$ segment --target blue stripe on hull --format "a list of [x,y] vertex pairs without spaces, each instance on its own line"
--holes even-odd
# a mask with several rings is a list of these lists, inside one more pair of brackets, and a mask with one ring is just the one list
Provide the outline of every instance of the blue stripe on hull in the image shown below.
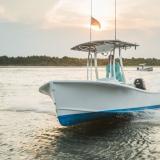
[[154,106],[140,107],[136,108],[122,109],[113,110],[97,112],[84,113],[78,114],[74,114],[59,116],[58,117],[60,124],[64,126],[68,126],[75,125],[80,123],[89,121],[102,118],[111,116],[112,115],[118,113],[125,113],[138,112],[146,110],[160,109],[160,105],[156,105]]

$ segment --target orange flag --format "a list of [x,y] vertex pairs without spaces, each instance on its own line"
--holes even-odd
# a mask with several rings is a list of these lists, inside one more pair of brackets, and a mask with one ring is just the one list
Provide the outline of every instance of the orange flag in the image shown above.
[[99,28],[100,30],[101,26],[101,25],[99,21],[93,17],[91,17],[91,25]]

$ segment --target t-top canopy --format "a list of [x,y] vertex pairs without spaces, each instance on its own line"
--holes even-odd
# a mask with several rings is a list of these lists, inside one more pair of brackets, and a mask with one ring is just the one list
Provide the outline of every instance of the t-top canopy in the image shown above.
[[130,43],[118,40],[101,40],[99,41],[94,41],[81,44],[76,46],[70,49],[72,50],[81,51],[88,52],[92,52],[96,53],[94,52],[98,53],[109,52],[117,48],[126,49],[128,49],[132,47],[135,47],[136,50],[136,47],[140,46],[135,43]]

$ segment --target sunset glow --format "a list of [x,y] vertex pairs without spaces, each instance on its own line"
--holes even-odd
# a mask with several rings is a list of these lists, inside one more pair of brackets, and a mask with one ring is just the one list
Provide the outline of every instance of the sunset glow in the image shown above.
[[[9,55],[22,55],[35,54],[53,54],[62,56],[68,53],[68,49],[77,43],[89,40],[89,34],[91,10],[90,0],[81,0],[80,2],[75,0],[26,0],[28,1],[20,0],[16,0],[12,1],[8,0],[0,0],[0,19],[1,27],[0,31],[1,37],[0,39],[1,43],[1,53]],[[139,55],[148,56],[145,51],[153,52],[152,54],[159,57],[159,52],[155,49],[159,40],[160,16],[160,12],[159,8],[160,2],[159,0],[133,0],[135,1],[127,0],[117,0],[117,33],[118,38],[144,43],[148,48],[139,49]],[[114,39],[114,0],[93,0],[93,15],[101,24],[101,29],[92,27],[94,36],[93,35],[93,40],[100,39]],[[8,48],[8,43],[11,44]],[[61,47],[62,43],[64,47]]]

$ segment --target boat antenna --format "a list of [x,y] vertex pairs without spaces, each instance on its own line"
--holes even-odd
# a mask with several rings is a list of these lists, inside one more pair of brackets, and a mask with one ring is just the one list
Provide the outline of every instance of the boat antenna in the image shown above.
[[92,3],[93,5],[92,0],[91,1],[91,7],[90,20],[90,44],[92,40],[92,6],[93,8]]
[[117,0],[115,0],[115,41],[117,38]]

